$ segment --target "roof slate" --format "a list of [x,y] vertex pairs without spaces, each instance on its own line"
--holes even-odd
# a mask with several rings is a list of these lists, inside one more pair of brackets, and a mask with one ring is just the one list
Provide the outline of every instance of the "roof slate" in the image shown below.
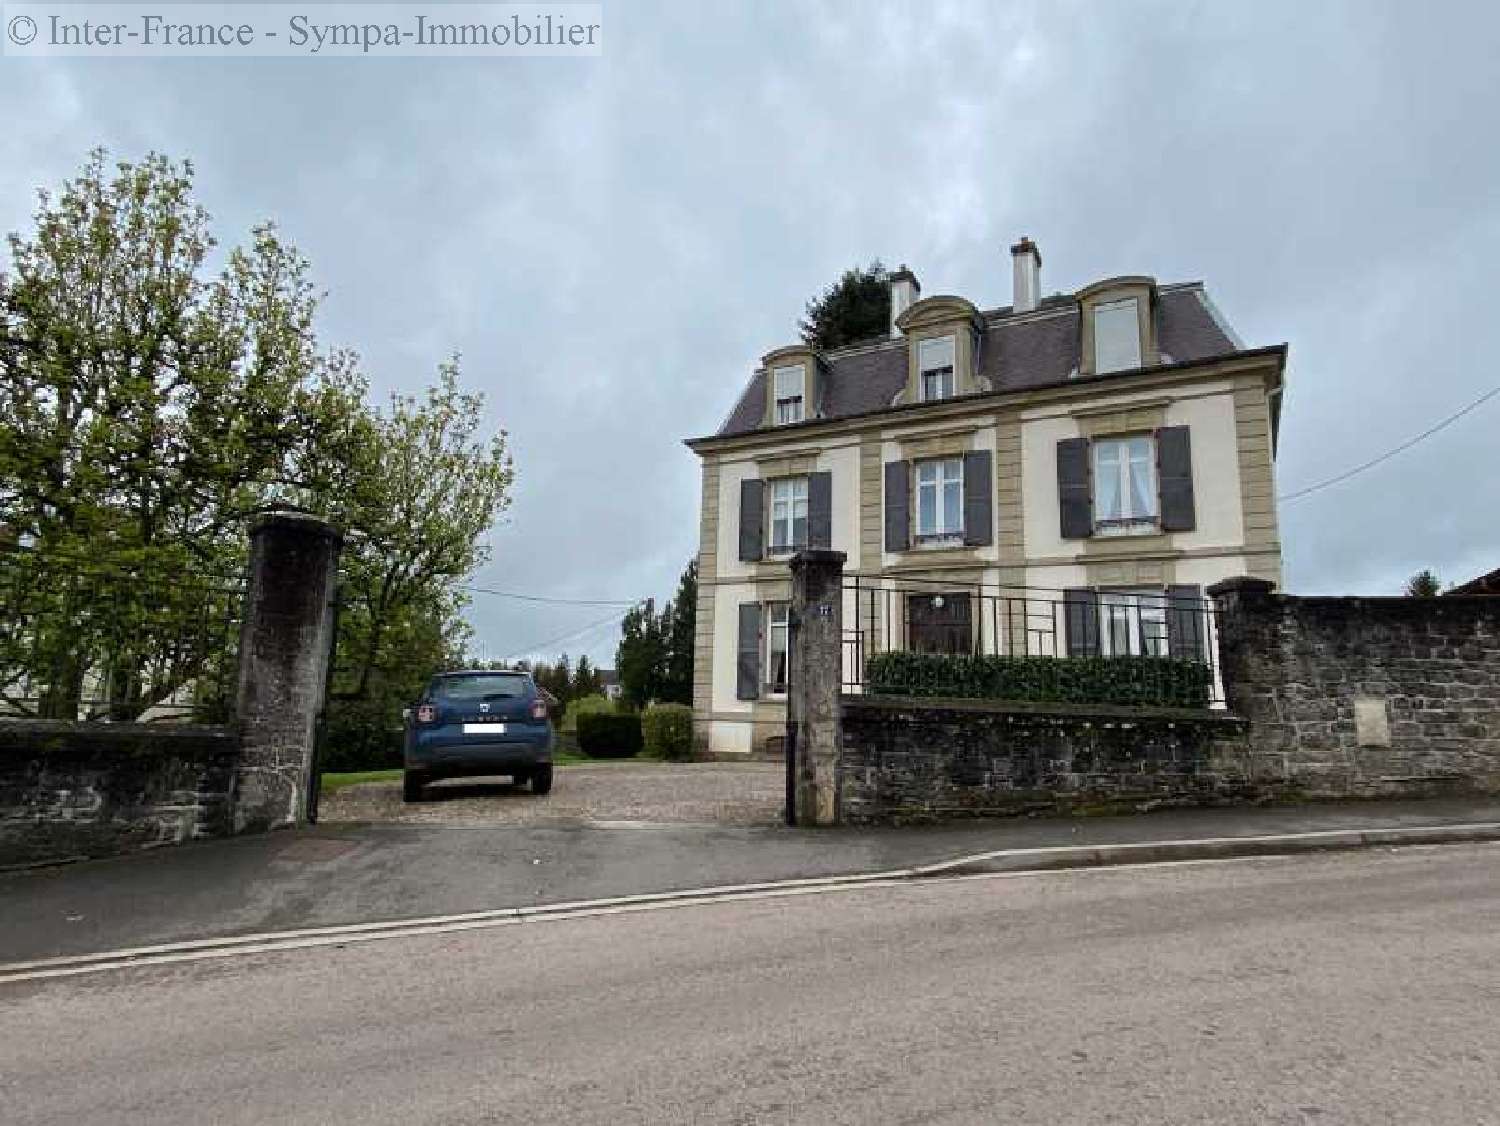
[[[978,370],[997,394],[1066,382],[1079,366],[1080,331],[1078,306],[1070,296],[1055,296],[1044,299],[1037,313],[1016,317],[1009,306],[983,314],[985,327],[979,349]],[[906,383],[908,358],[905,339],[895,338],[828,354],[817,418],[832,419],[864,414],[891,407]],[[1206,306],[1201,285],[1191,283],[1159,289],[1157,336],[1163,362],[1190,362],[1233,354],[1239,350]],[[723,436],[747,433],[761,428],[765,412],[766,372],[757,369],[718,434]]]

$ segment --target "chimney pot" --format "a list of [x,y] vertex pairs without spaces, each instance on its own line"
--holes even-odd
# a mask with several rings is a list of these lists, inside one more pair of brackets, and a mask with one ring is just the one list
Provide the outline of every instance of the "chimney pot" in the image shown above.
[[1023,313],[1033,311],[1038,307],[1040,299],[1040,278],[1041,256],[1035,243],[1028,236],[1022,236],[1020,240],[1011,247],[1013,262],[1013,313]]
[[887,278],[890,292],[890,337],[900,336],[900,331],[896,323],[898,318],[920,298],[920,285],[915,274],[904,264]]

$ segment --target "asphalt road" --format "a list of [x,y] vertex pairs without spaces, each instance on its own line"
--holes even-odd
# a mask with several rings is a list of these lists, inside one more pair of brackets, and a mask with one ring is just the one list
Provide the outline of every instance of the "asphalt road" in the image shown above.
[[621,914],[234,958],[0,987],[0,1114],[8,1124],[173,1123],[1108,1123],[1500,1123],[1500,846],[1451,847],[936,882]]

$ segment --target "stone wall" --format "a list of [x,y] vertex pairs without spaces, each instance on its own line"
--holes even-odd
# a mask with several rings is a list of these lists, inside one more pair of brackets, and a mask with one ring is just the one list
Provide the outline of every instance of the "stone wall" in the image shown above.
[[0,725],[0,867],[127,852],[230,832],[235,774],[239,757],[239,739],[226,728],[123,724],[79,724],[39,721],[8,721]]
[[843,821],[854,823],[922,821],[958,816],[1141,811],[1162,806],[1207,804],[1242,799],[1253,794],[1246,768],[1243,722],[1226,714],[1168,709],[1111,708],[995,701],[846,696],[841,701],[840,795]]
[[1299,597],[1274,594],[1269,583],[1240,577],[1210,588],[1219,605],[1219,643],[1225,694],[1230,708],[1250,721],[1247,749],[1251,774],[1257,783],[1312,796],[1384,796],[1456,791],[1500,792],[1500,598],[1491,596],[1422,598]]

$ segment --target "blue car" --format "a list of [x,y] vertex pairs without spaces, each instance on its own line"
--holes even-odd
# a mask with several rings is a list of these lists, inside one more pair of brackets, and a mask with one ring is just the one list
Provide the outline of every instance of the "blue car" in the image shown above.
[[519,784],[529,782],[533,793],[546,794],[552,787],[554,737],[547,699],[527,672],[464,671],[439,674],[432,679],[420,700],[409,710],[404,745],[403,797],[406,802],[420,801],[426,784],[439,779],[485,775],[509,775]]

